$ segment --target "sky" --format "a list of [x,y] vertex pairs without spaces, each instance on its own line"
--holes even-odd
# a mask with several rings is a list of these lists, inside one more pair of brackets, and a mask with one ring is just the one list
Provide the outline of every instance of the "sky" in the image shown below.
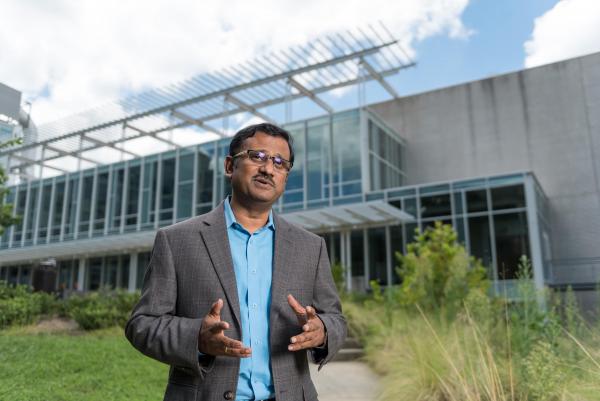
[[[32,116],[38,125],[120,98],[177,82],[194,75],[244,61],[273,50],[304,43],[314,37],[383,21],[417,62],[417,66],[403,71],[389,80],[401,95],[413,94],[600,51],[600,0],[383,0],[279,1],[157,0],[142,1],[126,0],[82,1],[66,0],[2,0],[2,22],[0,26],[0,81],[23,92],[23,98],[31,103]],[[330,95],[329,99],[342,108],[356,107],[356,91],[347,91],[344,96]],[[367,102],[385,100],[385,92],[371,84],[367,92]],[[293,117],[302,117],[302,109]]]

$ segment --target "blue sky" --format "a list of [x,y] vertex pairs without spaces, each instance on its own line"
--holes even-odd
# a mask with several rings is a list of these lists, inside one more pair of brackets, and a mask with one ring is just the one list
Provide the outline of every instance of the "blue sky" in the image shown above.
[[393,81],[401,94],[412,94],[518,70],[524,68],[525,55],[524,44],[531,36],[534,26],[534,20],[549,10],[556,4],[558,0],[474,0],[469,3],[462,16],[463,24],[474,32],[465,40],[454,40],[447,37],[439,36],[429,38],[415,45],[418,56],[418,67],[404,72]]

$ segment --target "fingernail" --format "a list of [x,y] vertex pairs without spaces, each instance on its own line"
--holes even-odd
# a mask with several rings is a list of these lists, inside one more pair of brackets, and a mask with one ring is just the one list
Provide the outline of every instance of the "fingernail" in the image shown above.
[[290,345],[289,347],[288,345],[288,350],[293,351],[294,349],[294,347]]
[[304,325],[303,328],[304,331],[308,331],[309,330],[309,326],[308,325]]
[[291,340],[292,343],[295,343],[296,342],[296,338],[294,337],[292,337]]

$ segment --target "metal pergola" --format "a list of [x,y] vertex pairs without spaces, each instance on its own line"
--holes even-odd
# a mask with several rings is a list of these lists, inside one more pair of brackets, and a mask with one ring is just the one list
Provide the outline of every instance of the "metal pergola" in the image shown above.
[[266,107],[307,98],[327,113],[334,113],[334,108],[319,95],[340,88],[376,80],[394,99],[398,97],[396,90],[386,81],[387,77],[415,64],[397,40],[382,23],[361,29],[334,34],[312,40],[307,44],[272,53],[249,62],[228,67],[218,71],[202,74],[176,84],[139,94],[41,126],[21,145],[0,151],[0,160],[5,158],[9,173],[32,177],[32,166],[38,166],[40,178],[45,168],[61,173],[74,170],[66,166],[76,164],[79,170],[84,162],[88,166],[107,164],[97,156],[100,150],[124,160],[143,156],[134,145],[138,138],[149,138],[173,148],[184,146],[173,133],[182,128],[192,128],[200,134],[209,133],[226,136],[226,123],[219,129],[214,124],[238,113],[250,113],[266,121],[274,120],[262,111]]

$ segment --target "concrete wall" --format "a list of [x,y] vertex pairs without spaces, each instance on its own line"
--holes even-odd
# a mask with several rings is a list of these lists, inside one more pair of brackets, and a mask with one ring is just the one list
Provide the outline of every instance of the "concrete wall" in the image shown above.
[[600,53],[583,57],[373,105],[371,109],[381,116],[407,140],[406,173],[410,184],[512,172],[518,170],[533,170],[550,202],[554,280],[561,282],[600,280]]

